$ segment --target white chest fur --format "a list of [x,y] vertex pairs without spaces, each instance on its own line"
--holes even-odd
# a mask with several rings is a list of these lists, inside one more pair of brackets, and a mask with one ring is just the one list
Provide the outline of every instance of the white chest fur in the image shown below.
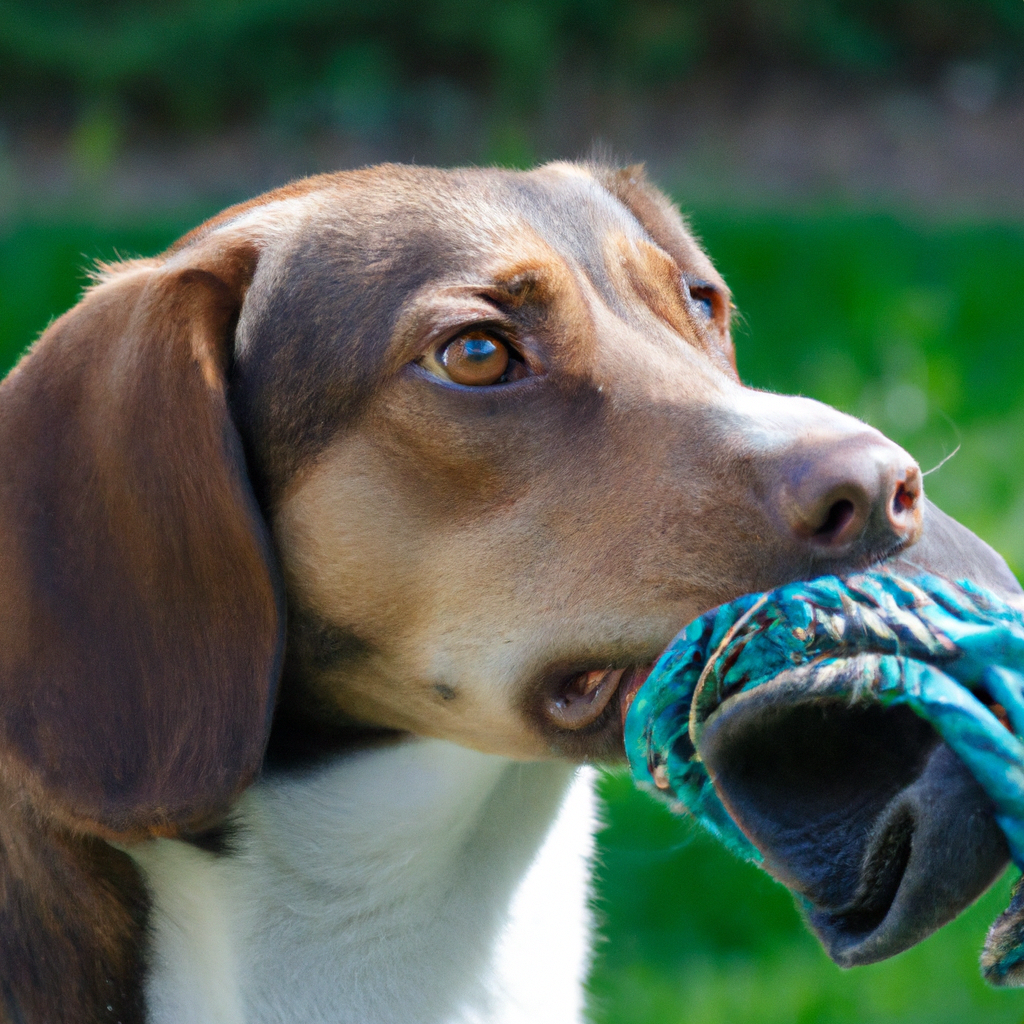
[[559,763],[517,763],[432,740],[414,740],[392,747],[363,752],[306,776],[261,782],[239,804],[237,852],[220,858],[175,841],[158,840],[132,850],[154,893],[153,951],[148,993],[150,1019],[155,1024],[568,1024],[582,1019],[582,986],[589,960],[588,888],[594,817],[591,777]]

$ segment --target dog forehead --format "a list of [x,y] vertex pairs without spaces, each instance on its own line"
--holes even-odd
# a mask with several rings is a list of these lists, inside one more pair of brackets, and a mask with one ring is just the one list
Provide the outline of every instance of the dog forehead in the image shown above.
[[391,266],[403,260],[419,263],[425,254],[443,272],[471,269],[474,259],[507,255],[514,260],[522,250],[542,243],[551,254],[574,263],[596,282],[604,282],[604,240],[611,232],[654,241],[633,211],[584,165],[550,164],[528,172],[486,168],[443,170],[393,165],[308,179],[228,210],[186,236],[172,252],[213,233],[258,235],[266,263],[280,265],[299,260],[298,272],[308,272],[310,256],[364,268],[369,276],[383,265]]
[[[221,215],[218,231],[234,233],[252,231],[262,235],[262,257],[247,301],[238,341],[238,353],[257,342],[259,333],[251,328],[259,322],[292,325],[307,318],[326,328],[332,343],[359,344],[352,332],[366,319],[379,328],[391,328],[403,304],[433,283],[487,285],[508,280],[521,268],[531,266],[543,275],[545,265],[564,282],[563,266],[584,277],[607,304],[618,305],[619,276],[609,274],[609,239],[631,239],[657,245],[633,211],[581,165],[553,164],[528,172],[476,169],[445,171],[421,168],[389,167],[328,177],[319,187],[304,193],[270,193],[262,204],[242,208],[237,216]],[[384,343],[387,330],[376,330],[377,342]],[[276,329],[269,340],[278,343],[282,334]],[[345,329],[343,338],[332,326]]]
[[216,234],[257,232],[262,237],[262,255],[240,316],[236,335],[234,392],[237,414],[253,448],[270,455],[269,478],[286,478],[307,455],[323,448],[344,424],[353,421],[376,388],[402,311],[437,285],[480,284],[507,278],[522,266],[564,281],[565,271],[588,280],[592,289],[614,308],[619,302],[617,278],[609,272],[609,237],[654,243],[633,212],[582,166],[550,165],[528,172],[476,169],[445,171],[397,166],[331,176],[306,189],[268,195],[263,203],[225,213],[213,229]]

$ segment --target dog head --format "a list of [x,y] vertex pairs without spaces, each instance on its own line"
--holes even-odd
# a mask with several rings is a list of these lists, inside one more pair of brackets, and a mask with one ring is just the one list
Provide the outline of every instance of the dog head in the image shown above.
[[[78,306],[52,325],[0,388],[0,573],[0,679],[5,773],[51,814],[82,829],[121,839],[191,831],[215,820],[259,771],[273,723],[277,752],[324,751],[359,728],[433,736],[516,758],[611,758],[622,750],[616,689],[652,662],[682,624],[719,601],[790,580],[866,566],[914,544],[929,517],[914,460],[870,427],[815,402],[745,389],[735,373],[728,289],[669,203],[636,171],[557,163],[529,173],[389,167],[309,179],[219,215],[156,258],[107,267]],[[959,571],[982,578],[1002,571],[989,550],[961,530]]]
[[[730,298],[724,283],[666,202],[632,173],[555,165],[527,175],[487,171],[450,174],[404,169],[335,179],[295,202],[305,224],[260,263],[236,331],[233,404],[283,567],[292,624],[280,714],[300,737],[331,722],[368,722],[522,758],[611,756],[621,745],[616,685],[654,659],[682,622],[723,597],[831,565],[864,564],[914,540],[920,524],[920,478],[911,458],[875,432],[815,403],[752,392],[737,381],[729,332]],[[268,205],[240,216],[277,218]]]

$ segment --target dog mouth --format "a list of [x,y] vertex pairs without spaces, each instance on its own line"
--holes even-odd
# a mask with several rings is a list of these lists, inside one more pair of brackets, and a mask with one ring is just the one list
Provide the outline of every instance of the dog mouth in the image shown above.
[[562,730],[579,731],[593,726],[605,717],[615,698],[618,697],[620,721],[623,720],[633,698],[648,676],[654,665],[653,661],[641,665],[584,670],[559,677],[551,688],[544,705],[545,716],[551,724]]
[[[552,726],[561,733],[593,733],[616,724],[620,733],[633,700],[652,670],[657,658],[649,661],[620,667],[616,666],[577,668],[549,675],[542,704],[542,715],[547,725]],[[892,559],[906,547],[906,542],[900,542],[881,555],[875,554],[865,562],[864,568]],[[618,720],[610,712],[613,700],[618,697]]]

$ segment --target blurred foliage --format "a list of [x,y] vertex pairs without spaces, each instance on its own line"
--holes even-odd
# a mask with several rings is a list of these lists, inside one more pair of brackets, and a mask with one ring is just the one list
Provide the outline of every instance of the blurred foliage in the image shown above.
[[65,107],[76,118],[116,121],[125,115],[160,125],[201,128],[276,110],[345,126],[352,120],[390,119],[421,100],[424,83],[489,98],[503,122],[538,105],[558,73],[571,72],[604,86],[629,89],[668,85],[701,66],[723,69],[796,66],[840,75],[927,78],[954,62],[984,61],[1006,73],[1018,73],[1024,60],[1024,5],[1018,0],[525,0],[167,0],[157,5],[128,0],[0,0],[0,107],[25,110]]
[[[961,451],[926,482],[938,503],[996,545],[1020,571],[1024,566],[1024,349],[1019,305],[1024,291],[1024,226],[911,226],[893,220],[848,214],[740,215],[719,210],[699,212],[694,223],[733,288],[743,316],[737,340],[741,371],[755,385],[812,395],[867,418],[903,443],[929,467],[962,442]],[[800,920],[788,894],[756,869],[737,861],[642,794],[619,774],[603,778],[608,824],[600,839],[598,909],[604,934],[591,984],[594,1020],[599,1024],[1016,1024],[1024,1017],[1024,993],[985,989],[976,961],[986,928],[1008,902],[1008,878],[963,916],[915,949],[885,963],[843,972],[832,966]],[[84,268],[91,259],[157,252],[191,224],[153,224],[118,229],[35,223],[0,231],[0,369],[6,368],[49,318],[71,306],[85,282]]]

